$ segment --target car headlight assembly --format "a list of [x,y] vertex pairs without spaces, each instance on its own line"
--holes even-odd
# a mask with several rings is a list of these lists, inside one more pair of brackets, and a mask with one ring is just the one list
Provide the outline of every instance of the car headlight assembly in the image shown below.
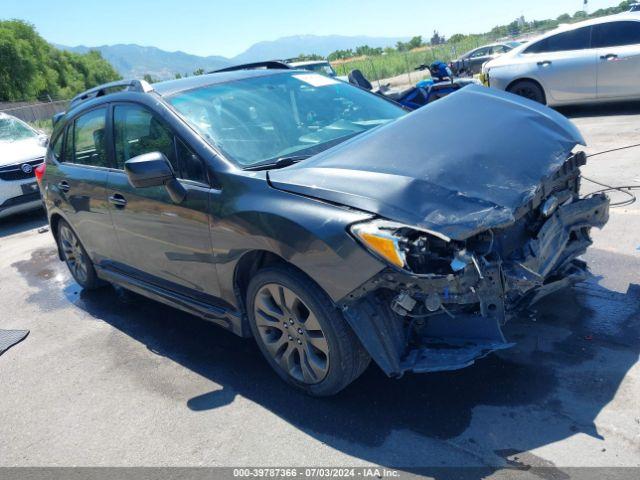
[[375,219],[370,221],[355,224],[350,227],[351,234],[369,251],[392,266],[416,274],[448,274],[455,273],[452,264],[457,247],[449,238],[439,233],[421,229],[382,219]]

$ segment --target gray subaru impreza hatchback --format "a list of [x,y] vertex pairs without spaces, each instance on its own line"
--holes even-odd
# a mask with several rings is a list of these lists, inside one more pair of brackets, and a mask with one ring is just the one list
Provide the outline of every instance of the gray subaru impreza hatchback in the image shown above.
[[589,271],[579,257],[590,244],[589,229],[606,224],[609,200],[603,195],[579,197],[580,169],[587,157],[574,149],[585,141],[575,127],[561,115],[545,107],[507,93],[471,86],[410,114],[392,102],[335,79],[297,70],[237,70],[154,84],[134,80],[103,85],[77,96],[56,124],[44,165],[36,170],[59,255],[85,290],[111,283],[202,317],[242,336],[252,337],[279,377],[311,395],[334,395],[364,372],[371,359],[389,376],[398,377],[407,371],[426,372],[459,369],[492,352],[512,346],[500,326],[546,294],[584,279]]

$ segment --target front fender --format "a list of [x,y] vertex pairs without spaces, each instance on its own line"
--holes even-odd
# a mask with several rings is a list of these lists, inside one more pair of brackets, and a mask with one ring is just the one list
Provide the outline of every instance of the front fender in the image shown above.
[[266,251],[277,255],[307,274],[336,302],[386,267],[361,247],[348,232],[348,225],[370,218],[370,214],[326,203],[273,189],[262,179],[238,176],[242,186],[235,185],[234,192],[225,191],[212,211],[212,238],[214,257],[224,300],[236,306],[237,302],[233,288],[236,265],[245,254],[254,251]]

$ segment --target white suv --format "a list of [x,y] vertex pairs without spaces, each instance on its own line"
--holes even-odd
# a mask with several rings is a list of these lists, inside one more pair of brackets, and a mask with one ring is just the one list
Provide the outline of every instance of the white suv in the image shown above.
[[16,118],[0,112],[0,218],[16,213],[39,208],[42,204],[35,176],[35,168],[43,162],[46,151],[47,137],[24,122]]
[[629,12],[562,26],[483,65],[482,81],[491,87],[511,92],[551,106],[570,104],[640,99],[640,12]]

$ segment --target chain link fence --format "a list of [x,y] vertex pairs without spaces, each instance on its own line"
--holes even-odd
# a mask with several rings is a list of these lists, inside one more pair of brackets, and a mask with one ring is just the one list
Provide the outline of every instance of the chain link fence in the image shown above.
[[405,83],[412,84],[424,78],[430,77],[428,71],[417,71],[416,69],[422,65],[428,65],[436,61],[450,62],[469,51],[487,44],[495,43],[498,39],[489,35],[485,35],[466,39],[456,43],[448,42],[440,45],[426,46],[406,52],[391,52],[375,56],[360,57],[343,60],[338,60],[331,62],[338,75],[348,75],[353,69],[359,69],[367,79],[373,82],[380,80],[391,80],[397,83]]

